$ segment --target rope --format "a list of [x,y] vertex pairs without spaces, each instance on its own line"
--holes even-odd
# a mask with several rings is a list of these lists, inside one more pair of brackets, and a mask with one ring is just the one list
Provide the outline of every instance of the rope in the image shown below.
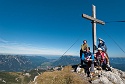
[[[65,51],[62,56],[64,56],[69,50],[70,49],[77,43],[80,38],[81,38],[82,34],[80,34],[77,40]],[[87,29],[86,27],[85,30]]]
[[102,29],[104,33],[106,33],[107,36],[111,39],[112,39],[112,40],[119,48],[124,54],[125,52],[120,46],[109,34],[102,28],[100,29]]
[[[115,40],[102,28],[100,29],[102,29],[104,33],[106,33],[109,38],[112,39],[112,40],[120,49],[124,54],[125,52]],[[69,50],[70,49],[76,44],[79,39],[80,39],[81,35],[80,35],[78,39],[65,51],[62,56],[64,56]],[[125,22],[125,20],[120,20],[122,21],[114,21],[104,22],[106,23],[119,22]]]
[[81,36],[81,34],[78,39],[65,51],[62,56],[64,56],[68,51],[70,49],[77,43]]
[[122,21],[112,21],[106,22],[104,23],[108,23],[119,22],[125,22],[125,20],[120,20]]

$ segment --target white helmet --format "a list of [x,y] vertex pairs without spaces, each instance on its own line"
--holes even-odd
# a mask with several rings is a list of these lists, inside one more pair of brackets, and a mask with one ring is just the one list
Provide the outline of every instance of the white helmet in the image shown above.
[[102,51],[102,48],[99,48],[97,49]]

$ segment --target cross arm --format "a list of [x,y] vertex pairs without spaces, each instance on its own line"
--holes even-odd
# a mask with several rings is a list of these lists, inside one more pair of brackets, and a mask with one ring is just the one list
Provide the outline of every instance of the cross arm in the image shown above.
[[96,21],[94,22],[104,25],[106,23],[102,21],[92,17],[85,14],[82,14],[82,17],[92,21]]

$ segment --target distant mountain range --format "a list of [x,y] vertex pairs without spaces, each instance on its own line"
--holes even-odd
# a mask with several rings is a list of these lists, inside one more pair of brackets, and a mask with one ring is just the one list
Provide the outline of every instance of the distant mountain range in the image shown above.
[[[58,66],[75,65],[80,64],[80,58],[77,56],[63,56],[58,59],[51,59],[40,56],[30,56],[14,55],[0,55],[0,71],[21,71],[34,69],[40,67],[38,68],[49,67],[47,66],[52,67]],[[125,58],[120,58],[116,57],[118,58],[110,58],[110,63],[112,67],[125,71]]]
[[57,66],[64,65],[62,66],[71,65],[75,65],[80,63],[80,58],[77,56],[63,56],[59,58],[59,59],[52,63],[52,66]]
[[50,59],[44,58],[46,57],[36,56],[28,56],[14,55],[0,55],[0,70],[3,71],[17,71],[30,70],[36,68],[42,64],[42,63],[46,62],[50,62]]
[[[56,66],[65,65],[63,66],[68,65],[75,65],[80,64],[80,58],[77,56],[64,56],[60,57],[57,61],[53,62],[53,64],[51,65]],[[123,71],[125,71],[125,57],[111,57],[110,59],[110,63],[111,67],[113,67],[119,69]]]
[[114,57],[110,58],[110,65],[115,68],[119,69],[123,71],[125,71],[125,57]]

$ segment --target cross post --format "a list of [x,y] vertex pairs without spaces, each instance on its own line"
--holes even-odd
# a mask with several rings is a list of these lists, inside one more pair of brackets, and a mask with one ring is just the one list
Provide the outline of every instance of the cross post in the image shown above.
[[100,20],[96,19],[96,6],[92,5],[92,16],[86,15],[87,14],[82,14],[83,19],[84,18],[92,21],[92,33],[93,47],[93,53],[97,52],[96,51],[96,23],[98,23],[104,25],[106,23]]

